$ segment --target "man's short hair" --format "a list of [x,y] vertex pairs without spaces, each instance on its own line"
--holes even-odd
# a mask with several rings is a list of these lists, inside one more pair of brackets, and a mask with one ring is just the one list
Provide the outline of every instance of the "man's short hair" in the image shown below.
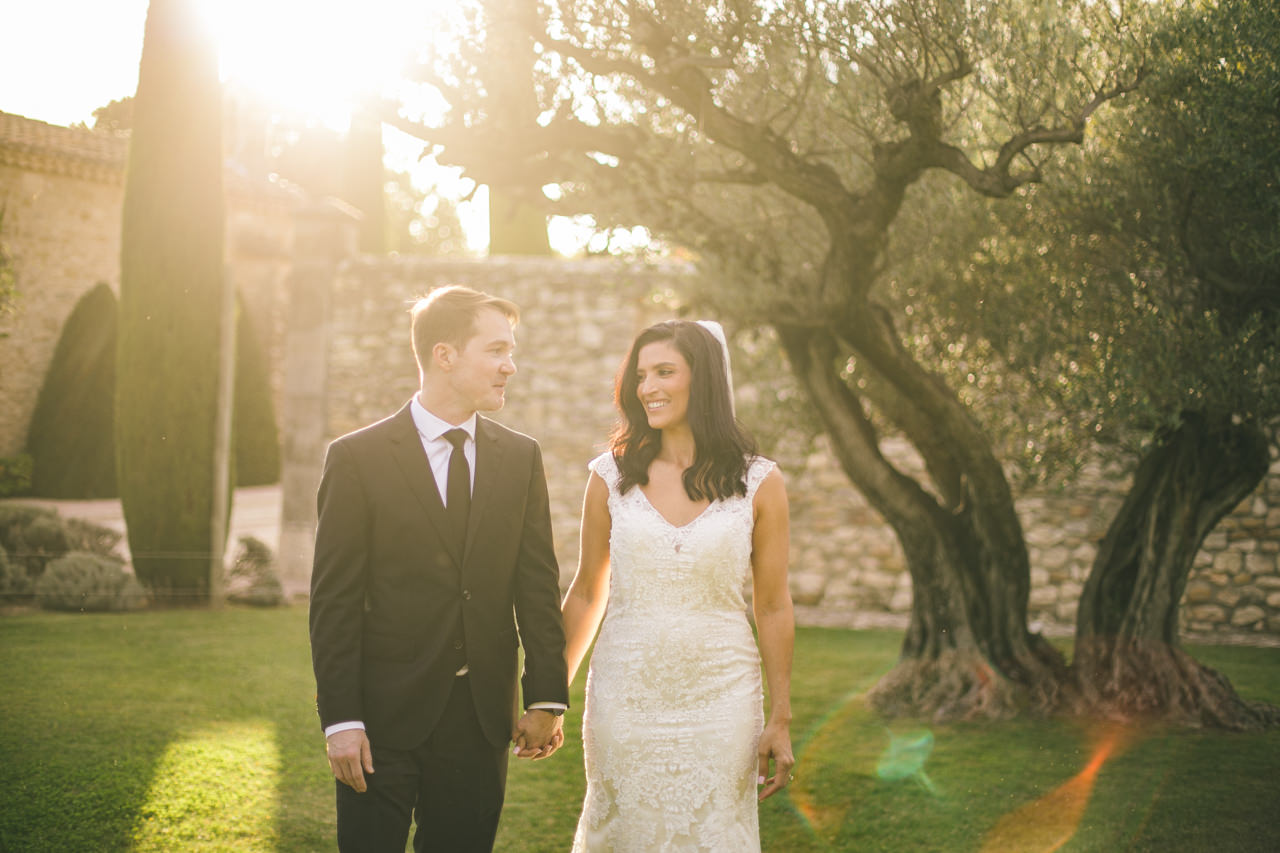
[[421,371],[425,371],[432,362],[432,350],[437,343],[449,343],[461,350],[476,332],[476,320],[481,310],[494,309],[504,314],[514,327],[519,322],[519,309],[513,302],[460,285],[450,285],[433,289],[428,295],[417,300],[411,309],[411,338],[416,360]]

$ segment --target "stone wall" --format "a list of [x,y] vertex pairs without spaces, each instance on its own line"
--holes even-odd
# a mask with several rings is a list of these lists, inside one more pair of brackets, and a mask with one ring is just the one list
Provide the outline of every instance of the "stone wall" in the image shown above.
[[[0,457],[14,456],[25,448],[31,415],[65,321],[83,294],[102,281],[119,294],[121,228],[127,136],[52,125],[0,112],[0,242],[11,257],[16,278],[17,297],[13,312],[0,314]],[[287,304],[284,282],[293,260],[293,211],[300,201],[296,192],[265,179],[255,182],[229,169],[226,184],[228,274],[244,297],[246,310],[267,347],[275,388],[282,386],[280,344],[285,332]]]
[[676,269],[626,266],[609,261],[568,261],[546,258],[468,260],[367,258],[352,261],[343,268],[334,291],[328,361],[327,429],[330,439],[398,411],[418,388],[417,368],[410,346],[409,308],[416,297],[441,284],[460,283],[513,300],[522,308],[522,321],[516,329],[516,374],[509,385],[506,406],[494,419],[537,438],[543,450],[563,585],[567,585],[576,566],[578,515],[587,478],[586,464],[599,453],[613,423],[612,386],[619,364],[637,330],[671,315],[648,295],[680,274]]
[[[673,314],[653,293],[670,292],[684,273],[681,267],[636,267],[609,260],[568,261],[545,259],[442,260],[406,259],[351,259],[341,269],[334,289],[327,355],[326,436],[332,438],[396,411],[418,387],[406,313],[413,298],[442,283],[461,283],[511,298],[524,309],[517,333],[517,373],[510,386],[507,406],[496,419],[540,439],[546,459],[558,556],[565,585],[576,567],[578,515],[588,460],[598,453],[614,419],[611,397],[613,377],[634,334],[645,325]],[[800,621],[808,624],[904,626],[911,603],[911,585],[896,537],[839,470],[822,437],[811,443],[798,437],[766,450],[780,462],[787,479],[792,515],[791,583]],[[1209,537],[1188,585],[1183,632],[1193,637],[1280,641],[1280,462],[1274,460],[1267,480]],[[1094,469],[1068,494],[1024,494],[1016,502],[1029,547],[1032,570],[1030,621],[1035,628],[1058,636],[1072,631],[1077,600],[1101,538],[1128,485],[1125,475]],[[889,441],[885,453],[916,474],[921,467],[905,444]]]
[[11,257],[16,275],[17,298],[12,313],[0,314],[0,457],[16,455],[24,448],[31,415],[64,323],[82,294],[103,281],[118,292],[119,276],[121,181],[108,175],[89,177],[32,171],[0,163],[0,207],[5,209],[0,238]]

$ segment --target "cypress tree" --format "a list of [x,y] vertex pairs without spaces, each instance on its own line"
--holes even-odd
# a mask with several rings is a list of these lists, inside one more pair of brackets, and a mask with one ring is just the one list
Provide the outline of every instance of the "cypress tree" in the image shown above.
[[64,325],[34,411],[27,441],[27,451],[33,458],[32,495],[49,498],[82,499],[115,497],[117,493],[113,427],[117,334],[117,308],[115,296],[108,285],[101,282],[80,298]]
[[221,100],[216,52],[192,0],[151,0],[147,15],[127,170],[123,217],[116,410],[117,475],[136,575],[160,598],[197,600],[208,596],[220,305],[223,278],[224,214],[222,185]]

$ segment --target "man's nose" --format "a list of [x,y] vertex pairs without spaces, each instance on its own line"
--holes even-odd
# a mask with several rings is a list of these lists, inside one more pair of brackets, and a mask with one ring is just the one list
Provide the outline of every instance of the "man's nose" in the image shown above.
[[500,367],[501,372],[508,375],[513,374],[517,372],[517,368],[512,356],[507,356]]

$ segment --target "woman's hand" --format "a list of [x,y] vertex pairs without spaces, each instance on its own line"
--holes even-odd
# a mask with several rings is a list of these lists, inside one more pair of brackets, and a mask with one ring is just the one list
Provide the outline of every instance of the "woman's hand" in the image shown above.
[[[795,765],[788,724],[783,722],[771,722],[765,727],[759,742],[759,771],[758,784],[764,786],[759,794],[759,800],[764,800],[786,787],[793,779],[792,771]],[[770,775],[770,765],[772,761],[772,775]]]

